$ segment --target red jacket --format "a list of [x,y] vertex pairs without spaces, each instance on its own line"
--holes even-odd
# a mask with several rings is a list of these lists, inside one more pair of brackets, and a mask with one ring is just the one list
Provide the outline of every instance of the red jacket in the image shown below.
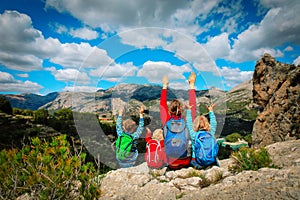
[[[162,89],[160,101],[160,116],[162,124],[162,126],[163,128],[165,124],[171,117],[175,119],[178,119],[182,116],[174,116],[176,115],[170,116],[167,103],[167,89]],[[189,104],[193,107],[191,108],[192,114],[192,119],[193,121],[196,115],[196,106],[197,108],[196,101],[196,94],[195,89],[190,89],[189,92]]]
[[[167,103],[167,89],[162,89],[160,101],[160,116],[163,127],[164,127],[165,124],[170,118],[179,119],[182,117],[174,115],[170,116]],[[167,157],[167,159],[168,167],[172,169],[179,169],[184,167],[189,166],[190,161],[191,157],[190,157],[183,159],[182,159]],[[192,114],[192,119],[193,121],[196,115],[196,106],[197,108],[196,101],[196,96],[195,89],[190,89],[189,92],[189,104],[193,107],[191,108]]]

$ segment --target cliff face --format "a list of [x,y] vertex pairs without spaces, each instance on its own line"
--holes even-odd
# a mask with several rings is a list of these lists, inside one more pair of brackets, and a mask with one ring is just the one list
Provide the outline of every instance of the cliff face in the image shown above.
[[256,148],[280,141],[291,140],[289,139],[300,138],[300,66],[285,64],[278,62],[268,54],[265,54],[256,64],[253,76],[253,102],[258,105],[261,111],[254,124],[253,129],[253,143]]

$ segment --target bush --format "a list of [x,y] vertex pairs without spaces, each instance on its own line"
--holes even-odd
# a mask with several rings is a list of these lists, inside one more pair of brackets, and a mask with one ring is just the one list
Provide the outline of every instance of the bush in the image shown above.
[[13,114],[18,115],[29,116],[33,116],[34,111],[27,109],[13,108]]
[[54,113],[54,115],[57,119],[62,120],[73,120],[73,115],[72,110],[71,110],[67,108],[63,108],[59,110]]
[[10,103],[4,96],[0,96],[0,111],[1,111],[8,114],[12,114],[12,108]]
[[76,152],[71,156],[70,145],[66,139],[66,134],[52,138],[51,142],[42,141],[38,138],[33,138],[30,145],[26,145],[20,150],[15,149],[9,150],[2,150],[0,153],[0,181],[2,186],[0,188],[0,196],[6,199],[14,199],[26,193],[38,199],[77,199],[80,197],[86,199],[92,199],[100,196],[99,181],[97,178],[99,174],[95,168],[93,163],[85,162],[86,153]]
[[229,167],[229,170],[233,172],[240,172],[244,170],[257,170],[264,167],[270,167],[270,165],[272,161],[270,158],[269,154],[265,148],[263,148],[256,150],[252,148],[241,147],[238,152],[232,152],[231,157],[236,161],[233,165]]
[[248,142],[248,145],[251,146],[252,146],[252,134],[248,134],[242,138],[247,142]]
[[34,111],[34,121],[37,123],[45,124],[47,123],[48,117],[49,115],[48,110],[44,109],[41,109]]
[[240,140],[242,137],[240,134],[235,132],[236,133],[233,133],[229,135],[226,136],[225,139],[227,142],[237,142],[239,138]]

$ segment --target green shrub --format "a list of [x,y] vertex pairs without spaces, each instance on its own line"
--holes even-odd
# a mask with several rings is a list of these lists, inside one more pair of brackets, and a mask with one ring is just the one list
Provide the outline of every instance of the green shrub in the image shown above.
[[236,133],[233,133],[229,135],[226,136],[225,139],[227,142],[237,142],[239,138],[240,140],[242,137],[240,134],[235,132]]
[[4,96],[0,96],[0,111],[1,111],[8,114],[12,114],[12,108],[10,103]]
[[247,143],[248,141],[248,145],[251,146],[252,144],[252,134],[248,134],[244,136],[243,138]]
[[30,145],[23,146],[21,150],[14,149],[8,150],[2,150],[0,153],[0,181],[2,186],[0,188],[0,196],[6,199],[14,199],[26,193],[38,199],[79,199],[79,197],[86,199],[93,199],[99,197],[101,192],[99,188],[100,183],[95,179],[99,174],[92,162],[85,162],[86,153],[76,152],[72,156],[70,149],[70,144],[67,142],[66,135],[63,135],[52,138],[51,142],[42,141],[38,138],[33,138]]
[[238,152],[233,152],[231,156],[234,160],[235,161],[233,165],[229,167],[229,170],[233,172],[240,172],[244,170],[257,170],[264,167],[270,167],[270,165],[272,161],[270,158],[269,154],[265,148],[263,148],[256,150],[252,148],[241,147]]
[[37,123],[45,124],[47,123],[48,117],[49,115],[48,110],[44,109],[41,109],[34,111],[34,121]]
[[71,110],[67,108],[63,108],[59,110],[55,112],[54,111],[54,115],[57,119],[62,120],[73,120],[73,115],[72,110]]

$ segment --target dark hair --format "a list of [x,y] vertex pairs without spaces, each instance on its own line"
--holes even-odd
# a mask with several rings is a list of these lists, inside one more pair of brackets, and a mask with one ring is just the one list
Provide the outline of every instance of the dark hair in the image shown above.
[[180,101],[176,99],[174,100],[170,103],[170,114],[172,115],[181,116],[182,114],[182,105]]

